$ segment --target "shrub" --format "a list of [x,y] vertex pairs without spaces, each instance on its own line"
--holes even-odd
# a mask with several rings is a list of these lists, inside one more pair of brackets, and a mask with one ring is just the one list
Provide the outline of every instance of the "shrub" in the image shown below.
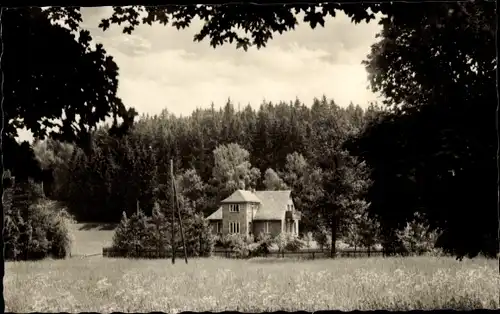
[[36,216],[40,216],[42,220],[46,219],[47,223],[47,228],[45,232],[48,242],[49,256],[56,258],[64,258],[70,255],[72,243],[74,239],[69,228],[70,223],[75,223],[73,217],[69,214],[65,208],[61,208],[59,203],[52,201],[45,201],[35,206]]
[[30,182],[20,182],[6,192],[4,230],[5,252],[5,258],[8,260],[33,260],[42,259],[47,257],[60,258],[64,258],[70,255],[72,239],[68,224],[72,221],[71,216],[61,207],[59,203],[44,199],[39,189],[34,183]]
[[129,221],[125,212],[123,212],[122,215],[120,222],[116,228],[114,233],[113,235],[112,244],[112,248],[118,250],[128,251],[130,250],[130,246],[128,237],[129,231]]
[[270,254],[270,244],[267,242],[258,242],[249,246],[250,251],[249,254],[252,257],[260,257],[264,256],[264,257]]
[[269,242],[270,244],[271,240],[272,240],[270,235],[262,232],[260,232],[256,239],[256,240],[258,243],[265,242]]
[[251,244],[256,242],[255,236],[253,234],[249,234],[244,237],[244,241],[248,244]]
[[[157,252],[166,251],[171,251],[172,247],[172,240],[171,236],[172,228],[171,222],[167,219],[165,214],[155,204],[155,208],[151,217],[146,216],[142,211],[138,211],[128,218],[124,212],[121,220],[114,234],[112,248],[118,251],[125,256],[136,256],[136,253],[143,250],[153,250]],[[209,223],[203,219],[201,215],[186,211],[186,216],[183,220],[183,227],[186,250],[189,256],[210,256],[214,246],[215,238],[211,233]],[[177,222],[174,229],[175,236],[174,241],[176,251],[183,249],[182,245],[182,240]]]
[[308,248],[312,247],[311,246],[312,241],[314,240],[312,232],[310,232],[310,231],[306,233],[303,237],[304,245]]
[[202,214],[195,214],[189,219],[185,221],[185,224],[183,220],[183,226],[185,226],[185,238],[187,250],[189,255],[196,256],[202,256],[206,257],[210,256],[213,251],[216,239],[214,235],[212,234],[211,229],[209,222],[205,220]]
[[228,234],[225,238],[226,248],[230,249],[234,252],[236,256],[241,257],[245,257],[249,255],[250,249],[249,251],[249,246],[250,244],[248,240],[249,240],[245,235],[237,234]]
[[253,257],[261,256],[265,256],[269,254],[270,253],[270,249],[273,242],[273,239],[267,234],[265,234],[261,232],[256,238],[255,240],[256,242],[249,245],[249,255]]
[[284,249],[287,251],[294,252],[300,251],[304,246],[305,245],[304,242],[303,242],[297,238],[291,238],[286,244]]
[[321,229],[313,233],[313,236],[315,240],[322,251],[325,247],[326,248],[331,246],[332,239],[331,241],[331,236],[326,229]]
[[401,242],[407,252],[412,253],[421,254],[431,252],[435,248],[435,244],[438,237],[438,233],[430,229],[423,219],[416,213],[414,220],[408,223],[404,229],[397,232],[396,234],[398,238]]
[[230,234],[225,234],[227,235],[222,235],[218,237],[217,242],[218,240],[218,245],[225,249],[231,249],[232,245],[232,238]]
[[283,233],[279,233],[273,240],[273,242],[277,245],[280,252],[284,250],[286,245],[289,240],[289,236],[285,233],[281,232]]
[[[168,232],[167,223],[167,219],[160,209],[158,203],[155,203],[153,209],[152,216],[148,227],[150,236],[148,239],[148,243],[147,246],[154,249],[158,252],[166,250],[169,245]],[[125,211],[123,214],[125,217],[121,219],[126,219]]]

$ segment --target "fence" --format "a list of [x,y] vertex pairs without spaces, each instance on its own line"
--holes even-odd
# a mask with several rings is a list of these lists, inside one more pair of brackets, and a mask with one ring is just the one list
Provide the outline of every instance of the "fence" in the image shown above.
[[[235,251],[228,249],[221,249],[217,248],[212,252],[211,256],[230,258],[268,257],[287,258],[312,259],[330,258],[332,253],[328,250],[310,249],[304,249],[296,252],[272,250],[267,254],[256,256],[248,256],[242,257]],[[120,257],[143,258],[155,259],[158,258],[172,258],[172,251],[144,250],[140,249],[132,251],[119,250],[112,248],[103,248],[103,253],[101,254],[105,257]],[[379,250],[372,251],[364,250],[336,250],[336,257],[347,258],[375,257],[386,256],[386,252]],[[182,258],[185,255],[183,251],[176,251],[176,257]]]
[[[130,251],[111,248],[104,248],[102,253],[103,257],[119,257],[142,258],[168,258],[172,257],[172,252],[163,250],[149,250],[139,249]],[[176,251],[176,257],[184,257],[184,251]],[[188,256],[190,255],[188,252]]]

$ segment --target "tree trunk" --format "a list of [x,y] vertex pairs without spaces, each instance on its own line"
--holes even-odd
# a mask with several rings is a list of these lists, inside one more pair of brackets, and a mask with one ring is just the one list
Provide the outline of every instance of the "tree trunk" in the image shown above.
[[331,258],[335,258],[336,256],[336,239],[337,229],[336,231],[337,226],[336,222],[336,218],[334,217],[331,222]]
[[176,247],[175,242],[175,233],[174,229],[175,221],[175,207],[176,205],[174,196],[175,194],[175,189],[173,183],[174,183],[173,174],[172,176],[173,170],[173,161],[174,160],[170,159],[170,169],[172,184],[172,188],[171,186],[172,192],[172,200],[171,198],[172,204],[172,211],[171,224],[172,222],[171,229],[172,227],[171,234],[171,239],[172,259],[172,264],[175,264]]

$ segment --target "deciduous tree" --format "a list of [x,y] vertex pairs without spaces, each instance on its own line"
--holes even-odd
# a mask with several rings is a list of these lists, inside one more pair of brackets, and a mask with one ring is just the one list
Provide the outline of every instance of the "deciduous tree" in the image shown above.
[[260,177],[260,171],[256,168],[252,167],[249,161],[249,152],[237,144],[233,143],[229,143],[231,144],[218,146],[213,153],[215,161],[215,165],[213,169],[213,176],[216,181],[225,194],[229,194],[238,189],[248,189],[256,187],[257,181]]
[[284,182],[279,176],[272,168],[268,168],[265,173],[264,175],[264,179],[263,183],[266,190],[285,190],[289,188],[287,186]]
[[392,112],[384,115],[382,122],[374,124],[365,131],[356,151],[373,168],[372,177],[374,184],[370,191],[371,210],[382,219],[382,226],[389,235],[391,229],[401,229],[412,219],[415,211],[425,215],[433,228],[441,228],[448,234],[446,248],[460,256],[474,256],[481,252],[494,256],[498,250],[497,227],[497,181],[496,149],[495,110],[498,101],[496,91],[495,4],[487,1],[453,3],[430,3],[420,4],[397,20],[387,16],[380,19],[383,29],[366,63],[373,89],[385,97],[384,103],[392,108]]

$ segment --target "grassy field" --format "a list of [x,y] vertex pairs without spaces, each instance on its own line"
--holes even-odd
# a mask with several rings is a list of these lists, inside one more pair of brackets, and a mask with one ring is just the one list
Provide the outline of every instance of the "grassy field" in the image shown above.
[[448,308],[462,309],[483,308],[499,308],[500,282],[496,260],[476,259],[459,262],[452,258],[417,257],[413,258],[366,258],[306,261],[281,260],[273,258],[245,260],[205,259],[193,259],[186,266],[181,258],[174,266],[167,260],[140,260],[110,259],[99,256],[103,247],[111,244],[114,226],[88,223],[81,223],[70,226],[75,239],[72,251],[74,258],[63,260],[47,260],[39,262],[6,262],[6,275],[4,279],[4,296],[7,311],[16,312],[69,312],[92,311],[98,312],[201,311],[211,311],[236,310],[244,312],[257,312],[279,310],[310,310],[334,309],[347,310],[398,309],[402,310]]
[[235,310],[244,312],[313,310],[334,309],[347,310],[398,309],[402,310],[452,308],[456,309],[499,308],[500,281],[495,260],[478,259],[459,262],[452,258],[417,257],[413,258],[378,258],[299,261],[271,259],[235,260],[213,259],[192,259],[187,266],[180,259],[174,266],[167,260],[141,260],[107,259],[98,256],[57,261],[53,260],[38,262],[6,262],[5,290],[4,294],[7,311],[18,312],[50,311],[141,312],[157,311],[174,312],[189,310],[194,311],[212,311]]
[[96,255],[102,253],[102,248],[110,246],[114,232],[114,226],[97,223],[79,223],[70,225],[70,231],[73,235],[72,256]]

